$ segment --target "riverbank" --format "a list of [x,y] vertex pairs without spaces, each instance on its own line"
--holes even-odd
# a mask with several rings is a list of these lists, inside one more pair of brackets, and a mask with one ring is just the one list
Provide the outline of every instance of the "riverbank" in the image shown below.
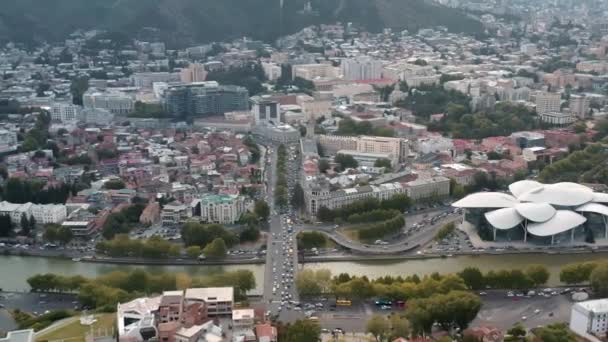
[[539,250],[528,250],[524,251],[520,250],[491,251],[477,252],[472,252],[468,251],[437,254],[404,254],[400,255],[390,254],[383,255],[373,254],[328,255],[324,256],[306,256],[299,262],[304,264],[309,263],[315,263],[341,261],[345,261],[355,262],[372,260],[375,261],[391,261],[414,260],[422,260],[443,259],[464,256],[472,257],[495,256],[526,255],[530,256],[539,255],[583,255],[587,254],[592,255],[598,255],[605,254],[608,258],[608,250],[571,249],[567,250],[549,250],[545,251]]
[[[420,246],[413,246],[408,252],[399,254],[378,254],[357,252],[349,254],[310,256],[300,256],[299,263],[304,264],[309,263],[332,262],[339,261],[343,262],[378,261],[423,260],[442,259],[463,256],[480,257],[485,256],[536,255],[576,255],[587,254],[591,255],[604,254],[608,257],[608,249],[573,248],[565,249],[538,249],[520,250],[514,249],[475,251],[457,251],[446,253],[430,253],[412,254],[411,251],[416,249]],[[82,257],[74,257],[65,254],[33,253],[29,250],[12,250],[4,248],[0,250],[3,256],[12,256],[42,258],[50,258],[75,261],[74,262],[103,264],[153,266],[209,266],[260,265],[265,263],[265,258],[230,258],[215,260],[207,260],[201,261],[190,259],[144,259],[138,258]]]

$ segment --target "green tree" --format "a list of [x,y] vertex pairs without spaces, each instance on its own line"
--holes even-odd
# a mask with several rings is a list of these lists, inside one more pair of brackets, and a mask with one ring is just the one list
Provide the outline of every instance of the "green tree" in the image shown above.
[[481,271],[476,267],[467,267],[457,274],[463,279],[467,287],[472,290],[478,290],[483,288],[485,284],[484,283],[484,277]]
[[330,164],[328,160],[323,158],[324,159],[320,159],[318,164],[319,172],[324,173],[329,169],[330,169]]
[[319,325],[317,323],[310,320],[297,320],[296,322],[287,328],[286,337],[285,341],[294,342],[305,342],[318,341],[320,337],[321,330]]
[[533,282],[535,286],[540,286],[546,284],[550,276],[549,272],[545,266],[538,264],[529,265],[526,269],[526,274]]
[[386,341],[389,336],[390,332],[390,326],[388,321],[384,315],[374,314],[368,321],[366,325],[366,332],[372,334],[377,342],[382,342]]
[[201,254],[201,248],[198,246],[194,245],[187,248],[186,249],[186,253],[188,256],[189,257],[193,259],[197,259]]
[[374,164],[375,167],[383,167],[388,171],[390,172],[392,168],[392,164],[390,160],[385,158],[379,158],[381,159],[377,159]]
[[79,76],[72,79],[70,87],[70,91],[72,96],[72,100],[74,104],[81,105],[83,104],[83,97],[84,93],[88,90],[89,86],[89,82],[88,77],[83,76]]
[[293,193],[291,199],[291,205],[292,205],[297,209],[301,209],[303,208],[305,204],[304,191],[300,184],[296,183],[294,187]]
[[404,317],[398,314],[393,314],[390,318],[390,323],[391,329],[390,340],[392,341],[397,339],[401,337],[402,338],[407,339],[410,334],[410,324],[408,320]]
[[124,189],[126,185],[125,184],[122,180],[118,179],[113,179],[104,183],[104,188],[108,189],[109,190],[117,190]]
[[20,221],[21,231],[21,235],[25,236],[29,236],[30,232],[30,224],[26,214],[24,213],[22,213]]
[[584,262],[582,263],[574,263],[568,264],[563,267],[560,272],[560,281],[567,284],[578,284],[583,283],[589,281],[592,271],[599,265],[595,262]]
[[600,264],[591,272],[590,276],[590,280],[591,286],[593,290],[594,295],[601,298],[608,297],[608,261]]
[[225,241],[221,238],[216,238],[209,244],[203,249],[203,251],[206,257],[215,258],[223,258],[225,257],[227,253],[227,249]]
[[259,200],[255,202],[254,208],[254,212],[258,218],[259,217],[262,220],[267,220],[270,214],[270,209],[267,203],[263,200]]
[[352,155],[337,154],[334,159],[335,162],[340,165],[340,170],[344,170],[348,168],[357,168],[358,166],[358,162],[357,162]]
[[13,230],[13,224],[11,219],[10,216],[6,215],[0,215],[0,237],[8,237],[12,234]]
[[507,334],[516,338],[526,337],[527,331],[525,327],[520,323],[522,322],[517,322],[512,328],[507,331]]
[[568,327],[565,323],[558,323],[550,325],[544,327],[540,327],[533,330],[534,335],[536,336],[539,341],[546,342],[573,342],[578,341],[576,337]]
[[299,294],[304,297],[309,296],[317,295],[321,293],[321,288],[320,284],[316,280],[315,272],[310,269],[305,269],[297,273],[295,284]]

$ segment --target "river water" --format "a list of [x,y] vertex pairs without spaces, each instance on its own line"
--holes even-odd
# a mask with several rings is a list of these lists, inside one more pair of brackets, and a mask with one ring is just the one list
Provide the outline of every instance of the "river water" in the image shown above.
[[[306,264],[304,268],[319,269],[328,269],[335,275],[344,272],[354,275],[365,275],[372,278],[388,275],[395,276],[399,275],[406,276],[416,274],[422,276],[433,272],[446,273],[452,273],[457,272],[468,266],[475,266],[483,271],[519,268],[523,268],[530,264],[543,264],[551,271],[550,286],[559,285],[559,269],[567,263],[597,260],[608,260],[608,253],[591,253],[587,254],[561,255],[557,254],[496,255],[470,256],[458,256],[439,259],[422,259],[387,261],[327,262]],[[87,277],[94,277],[114,271],[126,271],[136,268],[141,268],[151,272],[183,272],[194,276],[213,274],[241,269],[251,270],[256,278],[257,288],[250,294],[262,294],[264,278],[264,265],[190,266],[131,266],[112,264],[75,262],[65,259],[11,256],[0,256],[0,287],[6,291],[23,291],[29,288],[26,281],[28,277],[41,273],[54,273],[66,275],[74,275],[78,274]]]

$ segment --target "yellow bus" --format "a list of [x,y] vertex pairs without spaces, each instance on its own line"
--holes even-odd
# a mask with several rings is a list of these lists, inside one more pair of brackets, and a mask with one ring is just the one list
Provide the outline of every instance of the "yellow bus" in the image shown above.
[[343,299],[339,299],[336,301],[336,305],[339,306],[350,306],[352,305],[352,301],[351,300]]

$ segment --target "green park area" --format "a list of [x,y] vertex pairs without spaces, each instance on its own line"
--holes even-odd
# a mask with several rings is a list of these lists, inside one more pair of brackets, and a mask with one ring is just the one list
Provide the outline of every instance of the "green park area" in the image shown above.
[[85,341],[85,337],[88,332],[96,336],[113,336],[115,325],[116,315],[111,313],[108,314],[102,314],[94,315],[95,322],[90,325],[85,325],[81,324],[79,316],[70,318],[65,323],[63,322],[58,323],[55,327],[51,327],[48,331],[36,337],[36,341],[41,342],[46,341],[50,342],[60,340],[74,342]]

